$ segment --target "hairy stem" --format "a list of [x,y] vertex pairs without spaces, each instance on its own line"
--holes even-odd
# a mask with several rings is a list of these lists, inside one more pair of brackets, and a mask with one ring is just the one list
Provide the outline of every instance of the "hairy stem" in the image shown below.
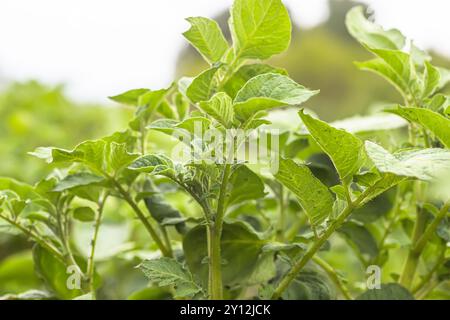
[[231,164],[226,162],[223,172],[218,201],[217,206],[217,210],[215,218],[208,228],[210,245],[209,267],[210,295],[210,299],[217,300],[223,299],[222,271],[221,268],[222,263],[221,252],[221,241],[223,222],[225,211],[225,203],[227,195],[227,188],[231,170]]
[[89,289],[91,293],[93,301],[96,299],[96,294],[94,282],[95,260],[95,252],[101,221],[103,215],[103,211],[104,207],[108,194],[105,194],[98,203],[98,207],[94,223],[94,231],[92,236],[91,243],[90,253],[88,257],[87,270],[87,275],[89,283]]

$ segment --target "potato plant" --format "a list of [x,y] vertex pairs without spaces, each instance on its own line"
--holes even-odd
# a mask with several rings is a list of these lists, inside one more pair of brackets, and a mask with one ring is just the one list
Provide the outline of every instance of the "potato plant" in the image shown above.
[[[97,267],[95,253],[105,205],[112,200],[126,203],[148,234],[147,248],[154,252],[151,259],[143,260],[139,266],[152,286],[168,288],[173,298],[208,299],[400,299],[425,298],[438,286],[448,294],[449,191],[450,147],[449,98],[439,92],[450,78],[449,70],[434,66],[429,55],[410,42],[396,29],[386,30],[365,18],[362,7],[354,7],[347,15],[346,23],[349,33],[374,56],[372,60],[355,63],[358,68],[376,73],[392,84],[405,100],[402,105],[386,105],[375,114],[328,123],[322,121],[312,112],[299,106],[320,92],[291,80],[286,70],[268,65],[263,61],[288,49],[291,35],[291,20],[281,0],[235,0],[230,12],[231,45],[215,21],[202,17],[187,18],[191,26],[183,35],[208,64],[208,68],[194,77],[184,77],[160,90],[134,89],[110,98],[114,101],[135,107],[135,114],[127,129],[99,139],[81,142],[71,150],[49,147],[39,148],[30,153],[56,167],[53,174],[32,185],[1,177],[1,218],[34,242],[34,263],[52,298],[96,298],[102,276]],[[278,145],[266,144],[265,148],[276,156],[263,165],[240,159],[241,152],[263,128],[273,128],[271,117],[275,108],[288,115],[297,128],[272,132],[269,138]],[[357,283],[349,281],[345,263],[337,267],[328,254],[343,247],[355,257],[363,273]],[[85,257],[75,248],[71,230],[75,220],[93,225],[89,254]],[[186,194],[200,211],[199,215],[176,209],[167,198],[168,187]],[[178,157],[171,151],[161,152],[150,139],[155,132],[164,136],[189,157]],[[365,270],[381,270],[380,286],[366,284]],[[70,288],[67,273],[68,268],[81,277],[76,289]],[[45,293],[35,292],[30,298],[37,298]],[[271,171],[259,170],[266,165]]]

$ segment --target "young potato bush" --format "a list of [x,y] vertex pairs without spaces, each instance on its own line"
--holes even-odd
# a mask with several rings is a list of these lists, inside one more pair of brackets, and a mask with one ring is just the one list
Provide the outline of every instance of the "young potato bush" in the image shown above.
[[[131,208],[148,235],[147,250],[152,250],[152,258],[141,261],[139,268],[148,278],[150,288],[161,287],[173,298],[214,299],[258,298],[263,299],[423,299],[439,286],[448,298],[449,187],[450,147],[449,98],[438,91],[450,80],[450,72],[431,63],[431,58],[396,30],[386,30],[366,19],[360,6],[348,11],[346,22],[349,33],[374,56],[372,60],[355,63],[358,68],[376,73],[392,84],[404,99],[404,105],[392,105],[373,115],[346,119],[329,124],[318,119],[311,111],[300,109],[299,105],[320,93],[289,79],[288,71],[263,63],[267,59],[285,51],[290,44],[291,24],[288,12],[280,0],[235,0],[230,12],[231,45],[216,22],[204,17],[187,18],[191,26],[183,35],[210,66],[195,77],[183,77],[162,90],[136,89],[111,97],[113,101],[135,107],[135,115],[127,130],[99,139],[81,142],[71,150],[49,147],[38,148],[31,154],[59,168],[33,186],[8,178],[1,178],[1,218],[34,242],[33,257],[37,272],[48,288],[48,292],[35,291],[15,298],[42,297],[95,299],[102,279],[95,254],[105,206],[110,201],[121,201]],[[295,117],[289,120],[300,124],[297,129],[272,132],[265,147],[273,157],[270,163],[253,163],[241,160],[241,152],[263,128],[270,128],[274,108]],[[89,252],[83,256],[75,246],[72,232],[74,220],[93,225]],[[359,281],[347,281],[346,260],[336,268],[331,253],[343,247],[346,252],[343,257],[355,256],[362,271]],[[170,187],[185,194],[202,210],[199,216],[176,208],[167,200]],[[67,268],[81,276],[76,290],[68,287]],[[158,148],[151,140],[155,133],[168,136],[167,145]],[[379,270],[383,277],[366,279],[365,270]],[[173,152],[172,147],[189,151],[185,159]],[[408,140],[402,135],[403,129],[408,130]]]

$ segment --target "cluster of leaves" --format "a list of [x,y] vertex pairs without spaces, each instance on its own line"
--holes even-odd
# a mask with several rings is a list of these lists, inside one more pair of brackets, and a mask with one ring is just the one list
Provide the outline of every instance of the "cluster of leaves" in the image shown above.
[[[286,71],[260,62],[286,50],[290,43],[291,24],[287,11],[280,0],[235,0],[230,12],[229,24],[233,42],[229,45],[215,21],[201,17],[187,18],[192,27],[183,34],[208,63],[210,67],[195,77],[184,77],[167,88],[158,90],[135,89],[110,98],[115,101],[135,107],[135,114],[127,130],[96,140],[82,142],[72,150],[56,148],[39,148],[31,154],[59,167],[51,176],[32,186],[7,178],[0,180],[2,210],[0,217],[35,241],[35,263],[52,292],[59,298],[95,297],[98,283],[95,271],[95,247],[104,205],[108,199],[116,198],[128,204],[152,240],[147,247],[157,252],[161,257],[143,261],[139,266],[154,286],[169,287],[174,298],[215,299],[249,297],[295,299],[330,299],[341,296],[349,299],[361,291],[355,284],[348,288],[346,279],[325,257],[335,244],[330,239],[336,235],[344,238],[360,260],[362,267],[385,264],[395,246],[388,242],[394,230],[405,233],[409,241],[405,267],[378,291],[362,293],[358,298],[369,299],[424,297],[445,279],[447,254],[449,194],[443,177],[450,169],[448,98],[436,92],[446,84],[449,72],[432,65],[428,56],[412,44],[409,52],[402,51],[406,40],[398,30],[385,30],[365,18],[361,8],[354,8],[347,14],[347,26],[352,36],[377,57],[373,60],[357,64],[360,68],[374,71],[388,80],[405,97],[405,105],[387,109],[385,113],[348,119],[329,124],[320,120],[307,110],[298,110],[299,129],[282,132],[276,160],[278,167],[273,175],[259,173],[254,167],[236,160],[236,152],[225,152],[215,161],[208,161],[207,154],[216,150],[217,145],[203,138],[197,127],[233,135],[239,130],[247,132],[242,141],[235,142],[239,147],[247,141],[252,130],[270,126],[271,109],[282,108],[287,112],[319,93],[291,80]],[[157,132],[181,139],[184,144],[198,152],[194,158],[182,161],[160,152],[148,142],[149,132]],[[73,219],[94,223],[90,255],[84,257],[73,251],[70,232]],[[189,195],[201,210],[201,215],[193,216],[174,208],[168,203],[164,193],[167,183]],[[82,276],[83,284],[79,291],[69,291],[65,285],[65,267],[74,266]],[[380,132],[389,134],[409,127],[409,141],[374,141]],[[393,201],[383,213],[370,208],[373,202]],[[420,278],[415,276],[419,262],[430,268]],[[78,207],[76,199],[82,199],[87,205]]]

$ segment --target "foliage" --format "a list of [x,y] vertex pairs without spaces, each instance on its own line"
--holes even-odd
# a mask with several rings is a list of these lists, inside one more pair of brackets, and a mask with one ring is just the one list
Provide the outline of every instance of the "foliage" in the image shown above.
[[[23,183],[11,178],[0,178],[1,206],[0,217],[9,232],[20,232],[33,242],[33,260],[37,275],[50,293],[9,295],[5,298],[96,299],[108,280],[102,278],[98,254],[103,230],[108,230],[110,218],[137,224],[134,243],[119,252],[130,268],[137,265],[148,279],[148,288],[129,294],[130,299],[150,297],[214,299],[233,298],[308,299],[332,299],[336,297],[366,299],[401,299],[424,298],[445,280],[448,233],[449,189],[446,177],[450,164],[448,145],[448,98],[437,92],[445,85],[447,70],[432,65],[426,53],[413,46],[410,51],[404,50],[405,38],[398,30],[386,30],[366,19],[360,6],[350,9],[346,22],[349,33],[375,57],[370,61],[356,63],[359,68],[379,74],[396,88],[404,99],[404,105],[386,109],[386,114],[347,119],[328,124],[300,105],[320,93],[292,80],[284,70],[267,65],[262,61],[287,50],[291,36],[291,21],[282,1],[235,0],[230,12],[232,43],[228,43],[216,21],[201,17],[187,18],[192,26],[183,34],[209,66],[195,77],[184,77],[160,90],[135,89],[110,97],[116,102],[132,106],[135,111],[127,129],[98,139],[83,141],[71,149],[40,147],[29,153],[55,167],[51,174],[34,184]],[[390,280],[385,272],[380,290],[362,292],[362,287],[350,282],[326,256],[328,251],[339,249],[340,244],[353,251],[363,272],[369,266],[385,267],[397,251],[405,257],[404,265]],[[288,113],[299,125],[280,131],[268,131],[277,112]],[[256,163],[241,157],[255,138],[259,147],[271,155],[269,165],[263,155]],[[393,204],[380,214],[369,214],[371,203],[391,197]],[[77,228],[90,225],[87,251],[77,237]],[[109,216],[107,208],[112,203],[118,208],[126,207],[122,216]],[[397,134],[394,139],[382,139],[408,126],[409,141]],[[183,200],[184,207],[171,198],[172,193]],[[398,241],[399,232],[406,238],[406,246]],[[438,186],[443,192],[426,192]],[[379,127],[380,119],[390,119]],[[346,239],[343,245],[335,237]],[[428,268],[419,268],[419,262]]]

